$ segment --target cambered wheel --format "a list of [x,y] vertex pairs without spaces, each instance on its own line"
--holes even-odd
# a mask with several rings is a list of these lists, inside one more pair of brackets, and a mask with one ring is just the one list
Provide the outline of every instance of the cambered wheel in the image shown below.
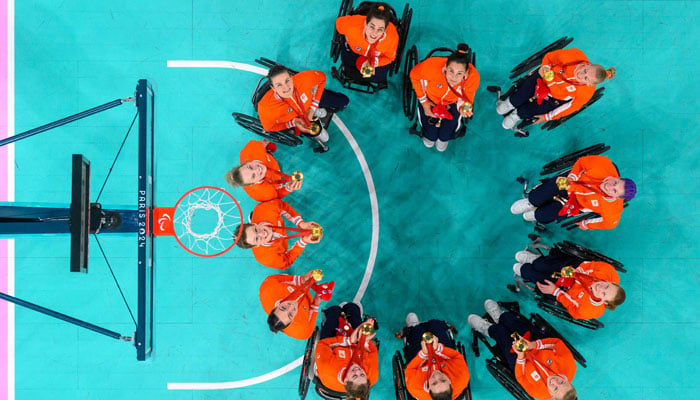
[[602,261],[611,264],[618,272],[627,272],[622,263],[614,259],[590,249],[569,241],[564,241],[559,244],[560,249],[566,253],[586,261]]
[[603,142],[598,144],[594,145],[563,156],[555,160],[544,165],[540,174],[542,176],[551,174],[573,166],[576,161],[581,157],[589,155],[599,155],[610,149],[610,146],[606,146]]
[[415,116],[417,101],[410,79],[410,73],[412,69],[418,62],[418,54],[416,46],[414,44],[406,53],[404,63],[403,90],[403,109],[405,115],[411,122]]
[[605,88],[601,87],[597,88],[593,95],[580,109],[573,113],[556,120],[548,121],[543,124],[541,129],[546,130],[551,130],[557,127],[581,112],[599,100],[603,96]]
[[406,3],[401,18],[397,26],[399,38],[398,46],[396,54],[396,59],[391,68],[389,72],[390,75],[393,75],[399,72],[401,64],[401,60],[403,56],[403,52],[406,47],[412,16],[413,9]]
[[566,339],[550,324],[544,319],[541,315],[532,313],[531,318],[532,324],[538,329],[541,336],[548,337],[553,337],[562,340],[572,353],[576,361],[583,367],[587,367],[586,360],[578,350]]
[[308,390],[311,380],[310,374],[313,360],[314,361],[313,355],[313,351],[317,334],[318,332],[318,327],[316,327],[311,337],[307,340],[300,376],[298,391],[301,400],[304,400],[308,392]]
[[[330,52],[330,56],[334,64],[338,60],[343,42],[343,38],[334,28],[334,33],[332,38]],[[341,3],[340,8],[338,13],[338,17],[344,16],[348,15],[352,8],[353,0],[343,0]]]
[[489,372],[509,393],[519,400],[533,400],[515,380],[513,373],[508,369],[500,364],[494,357],[487,360],[486,366]]
[[298,137],[294,135],[293,131],[289,130],[274,132],[269,132],[263,129],[258,119],[249,115],[238,113],[233,113],[233,116],[236,122],[242,127],[250,131],[276,143],[289,146],[296,146],[302,143],[302,140]]
[[402,356],[400,351],[397,351],[394,355],[392,359],[392,373],[394,381],[395,394],[397,400],[414,400],[408,393],[405,383],[405,378],[404,373],[405,363]]
[[541,298],[536,298],[538,307],[544,311],[554,316],[582,327],[593,330],[596,330],[605,326],[599,321],[594,319],[590,320],[583,320],[575,319],[569,314],[567,310],[562,307],[558,303],[554,304],[540,297]]
[[532,69],[541,64],[542,59],[546,53],[556,50],[564,48],[573,41],[573,37],[568,37],[566,36],[559,39],[532,55],[512,69],[509,78],[511,80]]

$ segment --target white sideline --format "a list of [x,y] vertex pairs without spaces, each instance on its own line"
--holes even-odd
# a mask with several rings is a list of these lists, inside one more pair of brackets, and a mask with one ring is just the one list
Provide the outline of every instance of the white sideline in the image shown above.
[[[361,167],[367,186],[370,200],[372,219],[372,231],[370,252],[363,278],[353,301],[360,302],[365,292],[372,275],[377,253],[379,236],[379,219],[378,202],[372,176],[369,167],[357,142],[348,129],[338,116],[334,115],[332,120],[343,134],[350,145]],[[168,383],[168,390],[209,390],[232,389],[255,385],[278,377],[294,369],[302,364],[303,356],[274,371],[258,376],[242,380],[227,382],[214,382]],[[267,69],[247,64],[227,61],[181,60],[168,60],[167,66],[173,68],[227,68],[251,72],[261,75],[267,75]]]

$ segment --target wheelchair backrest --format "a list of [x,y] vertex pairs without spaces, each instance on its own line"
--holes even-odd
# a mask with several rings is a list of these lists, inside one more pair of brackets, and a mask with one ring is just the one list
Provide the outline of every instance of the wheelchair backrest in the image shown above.
[[363,1],[349,15],[368,15],[369,11],[375,4],[378,6],[383,6],[389,11],[390,15],[390,21],[394,26],[398,28],[398,18],[395,10],[389,4],[382,2]]

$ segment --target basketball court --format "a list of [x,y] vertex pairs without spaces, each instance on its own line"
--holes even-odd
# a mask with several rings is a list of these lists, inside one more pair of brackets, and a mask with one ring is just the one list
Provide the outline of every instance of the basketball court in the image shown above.
[[[256,204],[240,189],[228,188],[223,174],[238,162],[239,150],[255,136],[235,123],[232,112],[254,114],[250,98],[264,69],[254,61],[263,56],[298,70],[319,69],[328,75],[327,87],[348,94],[350,106],[334,117],[328,153],[316,154],[309,140],[296,147],[279,146],[276,156],[284,170],[304,172],[304,188],[284,198],[308,221],[317,221],[325,228],[322,243],[309,246],[288,271],[296,275],[318,267],[336,284],[332,304],[355,299],[380,322],[380,378],[370,398],[394,399],[390,356],[402,346],[394,336],[408,312],[449,321],[459,329],[458,340],[471,344],[467,315],[483,312],[483,299],[519,301],[526,312],[539,312],[574,344],[589,362],[579,368],[574,383],[582,399],[692,399],[700,388],[693,373],[698,327],[698,197],[700,180],[697,170],[700,115],[690,95],[697,90],[695,51],[700,3],[693,1],[604,1],[584,6],[574,0],[551,4],[530,1],[445,4],[426,0],[412,0],[413,19],[407,45],[417,45],[420,59],[434,48],[467,42],[476,53],[481,82],[466,136],[451,142],[444,154],[422,146],[402,112],[401,75],[390,78],[389,89],[372,95],[346,91],[330,75],[329,46],[340,1],[285,2],[276,0],[195,2],[189,1],[58,3],[47,0],[24,2],[0,0],[0,54],[0,140],[103,105],[103,110],[0,148],[0,206],[17,207],[11,216],[5,208],[0,239],[0,292],[45,307],[100,329],[77,325],[7,302],[0,302],[0,399],[295,399],[305,342],[269,333],[257,294],[263,278],[278,271],[258,265],[250,251],[232,247],[231,228],[246,218]],[[619,226],[613,231],[568,231],[553,227],[542,234],[546,241],[574,240],[624,262],[628,272],[620,276],[628,301],[600,319],[606,326],[593,332],[540,312],[529,295],[511,293],[513,254],[525,247],[533,227],[508,211],[511,203],[522,195],[516,176],[532,176],[544,164],[564,154],[603,142],[622,175],[636,180],[640,192],[625,210]],[[532,130],[529,138],[517,138],[501,128],[488,85],[507,85],[508,70],[542,47],[565,34],[595,62],[618,69],[601,100],[554,131]],[[504,399],[510,396],[487,372],[484,357],[467,356],[475,399]]]

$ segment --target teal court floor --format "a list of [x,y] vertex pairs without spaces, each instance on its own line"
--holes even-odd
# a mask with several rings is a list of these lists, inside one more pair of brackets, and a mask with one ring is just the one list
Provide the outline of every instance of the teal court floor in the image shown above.
[[[483,299],[520,300],[525,311],[537,310],[529,296],[512,294],[504,287],[512,281],[513,253],[524,248],[533,227],[509,213],[509,205],[520,196],[519,174],[535,175],[541,165],[565,153],[603,141],[613,147],[607,154],[640,188],[615,231],[568,231],[552,228],[545,234],[546,240],[575,240],[622,261],[629,269],[622,277],[627,303],[602,318],[606,328],[593,332],[545,315],[588,358],[588,368],[579,368],[574,382],[582,399],[696,399],[700,390],[697,375],[700,286],[697,238],[700,234],[699,113],[695,94],[699,91],[699,1],[456,1],[412,0],[414,15],[407,44],[417,44],[421,58],[434,47],[468,43],[476,52],[481,81],[475,102],[476,112],[465,137],[452,142],[444,154],[424,148],[416,136],[409,136],[401,108],[401,76],[392,77],[389,89],[372,96],[346,92],[352,103],[339,116],[358,145],[374,187],[371,191],[355,152],[337,127],[332,127],[329,153],[315,154],[308,143],[296,148],[280,148],[277,154],[285,169],[305,172],[304,188],[286,199],[308,220],[318,220],[326,230],[322,243],[308,248],[290,270],[293,274],[320,267],[337,283],[334,301],[350,300],[362,289],[364,309],[380,320],[380,382],[373,388],[371,399],[394,399],[390,356],[401,347],[392,334],[402,326],[406,313],[414,310],[421,318],[444,318],[457,326],[461,342],[471,342],[466,315],[483,312]],[[257,57],[268,57],[296,69],[319,69],[330,75],[329,45],[340,1],[218,0],[87,1],[15,0],[15,121],[16,133],[132,93],[138,78],[149,78],[157,89],[157,206],[172,206],[185,191],[204,184],[225,187],[224,172],[237,163],[239,150],[254,136],[233,123],[231,111],[253,113],[250,96],[259,76],[243,70],[208,68],[168,68],[168,60],[219,60],[252,64]],[[137,363],[133,347],[20,308],[15,315],[15,394],[17,399],[295,399],[299,368],[263,383],[226,390],[168,390],[168,383],[237,382],[262,376],[296,361],[305,343],[269,333],[256,293],[262,279],[275,272],[257,264],[250,253],[236,248],[215,259],[194,258],[169,237],[156,239],[155,351],[151,360]],[[605,84],[607,94],[591,108],[549,133],[534,128],[531,137],[519,140],[501,128],[487,84],[507,85],[508,70],[541,47],[566,34],[595,62],[618,69],[616,78]],[[17,238],[15,253],[15,295],[118,331],[129,332],[134,327],[93,240],[87,276],[68,273],[68,237]],[[71,153],[83,153],[92,162],[93,199],[135,112],[126,105],[15,144],[15,201],[69,203]],[[136,143],[132,134],[101,198],[102,204],[136,205]],[[102,237],[102,243],[132,308],[136,301],[136,246],[134,237]],[[485,370],[484,357],[467,356],[474,399],[508,399],[508,395]],[[247,214],[255,204],[239,189],[231,189]],[[371,194],[376,192],[378,225],[373,227]],[[369,265],[373,270],[365,291],[360,285]],[[327,88],[342,89],[329,75]],[[390,1],[399,10],[404,3]]]

